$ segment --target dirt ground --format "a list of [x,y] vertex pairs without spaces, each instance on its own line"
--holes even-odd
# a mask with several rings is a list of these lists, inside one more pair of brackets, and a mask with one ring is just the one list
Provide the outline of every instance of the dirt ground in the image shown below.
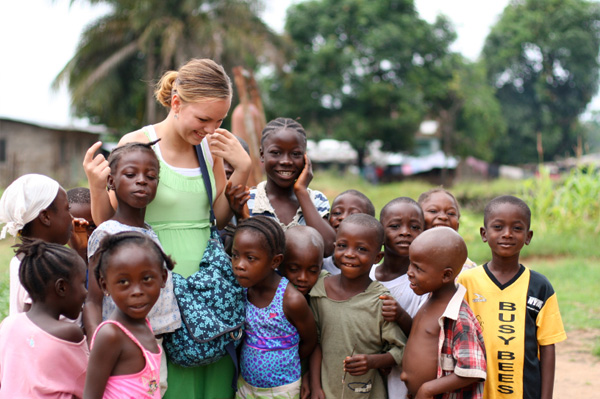
[[567,340],[556,345],[556,372],[555,379],[554,398],[558,399],[581,398],[596,398],[600,397],[600,358],[591,354],[594,342],[600,337],[600,330],[580,330],[578,331],[572,331],[567,333]]

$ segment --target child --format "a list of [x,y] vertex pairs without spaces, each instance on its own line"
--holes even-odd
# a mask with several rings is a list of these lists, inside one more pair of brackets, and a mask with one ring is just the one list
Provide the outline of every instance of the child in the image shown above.
[[310,190],[308,186],[313,177],[311,164],[306,152],[306,134],[302,126],[297,122],[288,118],[277,118],[267,124],[262,133],[260,155],[267,176],[267,180],[258,184],[256,188],[251,190],[247,205],[251,216],[260,214],[272,217],[281,225],[284,230],[295,225],[308,225],[314,227],[323,237],[325,244],[325,257],[332,253],[335,236],[335,232],[326,219],[329,213],[329,203],[327,199],[321,192]]
[[486,346],[489,375],[484,394],[484,398],[534,398],[551,399],[553,394],[554,374],[555,344],[566,338],[560,314],[556,295],[549,281],[542,275],[521,265],[519,259],[521,249],[531,241],[534,232],[530,230],[531,212],[525,201],[512,196],[502,196],[489,201],[484,210],[484,226],[480,230],[482,240],[488,243],[492,253],[492,260],[482,266],[460,274],[458,281],[466,287],[468,302],[482,325]]
[[[444,226],[450,227],[456,231],[459,229],[460,211],[458,203],[453,194],[441,187],[437,187],[419,195],[418,203],[423,210],[425,219],[425,230],[429,229],[433,227]],[[477,264],[468,258],[463,266],[462,271],[477,267]]]
[[[324,244],[322,236],[313,228],[309,226],[295,226],[285,231],[285,240],[286,244],[283,262],[279,267],[279,272],[293,284],[305,297],[308,302],[308,294],[319,278],[327,272],[322,270]],[[310,394],[310,382],[308,370],[308,359],[302,362],[301,398],[307,398]]]
[[159,297],[167,277],[167,270],[173,270],[173,262],[153,240],[139,232],[123,232],[103,238],[97,253],[97,265],[94,272],[97,282],[106,296],[110,296],[116,305],[116,310],[112,313],[110,318],[99,325],[90,341],[91,352],[83,399],[107,399],[131,397],[142,398],[160,398],[160,389],[161,349],[156,340],[147,316]]
[[[337,233],[338,228],[342,221],[349,215],[357,213],[364,213],[375,217],[375,209],[370,199],[360,192],[356,190],[351,189],[343,192],[336,197],[333,201],[329,218],[329,223]],[[333,257],[331,256],[325,258],[323,264],[323,269],[327,271],[333,275],[340,274],[340,270],[333,262]]]
[[311,393],[329,398],[387,398],[384,380],[379,373],[378,369],[391,367],[400,363],[406,338],[397,324],[383,320],[381,295],[390,295],[380,283],[372,281],[369,276],[372,265],[378,263],[384,255],[380,250],[384,240],[383,226],[373,217],[365,214],[354,214],[344,220],[337,231],[334,256],[336,264],[341,268],[341,274],[319,279],[309,294],[311,304],[319,332],[322,360],[317,356],[311,356]]
[[315,323],[309,307],[302,294],[293,287],[285,277],[281,277],[276,271],[283,259],[285,248],[285,235],[279,224],[272,218],[264,216],[257,216],[240,222],[235,232],[232,254],[232,264],[234,273],[246,296],[246,309],[245,336],[241,351],[241,371],[236,398],[254,398],[263,395],[275,398],[299,398],[300,388],[300,360],[308,356],[313,350],[317,340]]
[[89,189],[84,187],[77,187],[67,191],[67,195],[70,206],[70,212],[74,219],[76,219],[80,222],[74,226],[74,230],[68,245],[72,248],[74,247],[82,249],[80,255],[87,263],[87,245],[90,236],[96,227],[93,221],[91,213],[91,202]]
[[455,285],[455,277],[460,271],[467,256],[466,244],[457,232],[447,226],[435,229],[427,230],[414,240],[410,247],[410,266],[408,271],[411,287],[417,295],[432,293],[419,310],[414,318],[412,331],[408,339],[403,360],[402,380],[406,383],[411,398],[481,398],[486,371],[485,349],[480,325],[464,299],[465,287]]
[[324,245],[322,236],[313,228],[309,226],[296,226],[285,231],[285,240],[286,244],[284,258],[282,263],[279,268],[280,273],[285,277],[307,298],[309,292],[316,283],[321,273],[323,258],[323,251]]
[[[94,255],[102,239],[108,235],[126,231],[133,231],[146,235],[160,246],[157,235],[144,220],[146,207],[155,197],[158,184],[159,168],[159,163],[155,153],[151,147],[155,143],[129,143],[114,149],[108,159],[111,172],[107,179],[109,189],[114,191],[117,202],[117,209],[113,218],[100,224],[90,237],[88,248],[90,276],[95,268]],[[153,330],[162,346],[162,339],[160,335],[174,331],[181,326],[181,317],[173,289],[173,284],[171,272],[167,270],[167,278],[158,300],[148,315]],[[116,308],[114,301],[108,296],[103,297],[97,284],[91,279],[89,286],[90,293],[86,302],[85,320],[87,333],[92,335],[100,322],[109,318]],[[165,392],[167,388],[167,380],[166,355],[163,351],[163,363],[161,379],[161,392]]]
[[[27,174],[18,178],[6,188],[0,200],[0,223],[6,223],[0,234],[0,239],[4,239],[7,233],[22,239],[40,239],[47,242],[65,245],[69,241],[73,228],[66,192],[56,181],[46,176],[37,174]],[[9,314],[14,315],[28,310],[32,302],[28,294],[19,281],[19,272],[20,258],[18,254],[10,261],[10,279]]]
[[[381,283],[392,294],[381,296],[383,303],[382,310],[385,321],[397,322],[406,336],[410,334],[413,317],[426,299],[425,295],[416,295],[410,288],[410,284],[407,273],[410,262],[409,255],[409,248],[414,239],[423,231],[424,227],[423,211],[413,199],[406,197],[398,197],[385,205],[380,214],[380,221],[383,226],[385,234],[384,243],[384,255],[382,264],[373,266],[370,272],[370,278]],[[398,365],[392,368],[387,380],[388,393],[391,398],[405,398],[407,393],[406,386],[400,378],[402,368]]]
[[81,328],[71,322],[59,320],[60,315],[70,319],[77,319],[81,310],[87,292],[85,286],[85,264],[76,252],[61,245],[45,242],[41,240],[26,240],[18,247],[17,254],[22,257],[19,272],[20,279],[32,300],[31,308],[25,313],[18,313],[10,316],[3,321],[0,327],[0,398],[82,398],[88,360],[87,343]]

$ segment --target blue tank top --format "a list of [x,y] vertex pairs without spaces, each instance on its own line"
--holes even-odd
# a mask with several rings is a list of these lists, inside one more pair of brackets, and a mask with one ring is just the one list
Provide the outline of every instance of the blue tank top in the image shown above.
[[298,381],[301,375],[300,360],[298,348],[300,338],[296,329],[287,319],[283,310],[283,299],[286,288],[289,282],[285,277],[282,277],[271,304],[263,308],[258,308],[247,300],[247,289],[243,288],[246,299],[246,318],[245,323],[246,333],[241,354],[241,369],[244,380],[252,386],[262,388],[271,388],[289,384]]

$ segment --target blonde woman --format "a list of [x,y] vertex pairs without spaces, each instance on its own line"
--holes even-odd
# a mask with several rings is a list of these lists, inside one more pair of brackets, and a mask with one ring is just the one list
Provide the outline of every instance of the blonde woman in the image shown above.
[[[170,111],[163,121],[127,134],[120,140],[119,145],[131,142],[147,142],[160,139],[153,147],[160,161],[160,181],[156,197],[146,209],[146,220],[157,234],[165,252],[171,256],[176,264],[174,271],[186,277],[197,271],[210,233],[208,199],[194,146],[200,144],[209,170],[213,191],[213,205],[219,228],[223,228],[231,218],[232,213],[224,193],[226,178],[223,164],[224,160],[233,166],[234,171],[229,180],[233,186],[245,184],[250,172],[251,160],[234,135],[219,127],[227,115],[231,105],[232,92],[231,81],[221,66],[208,59],[192,59],[177,71],[166,72],[156,86],[155,95],[158,101]],[[227,356],[212,365],[193,368],[185,368],[168,363],[168,388],[164,398],[230,398],[234,396],[231,386],[234,370],[233,361]],[[110,171],[106,161],[102,155],[92,156],[102,143],[97,143],[88,150],[84,162],[84,168],[88,177],[92,201],[92,215],[97,225],[112,216],[116,203],[115,193],[106,191],[106,179]],[[93,328],[100,322],[101,315],[93,314],[85,316],[87,328]]]

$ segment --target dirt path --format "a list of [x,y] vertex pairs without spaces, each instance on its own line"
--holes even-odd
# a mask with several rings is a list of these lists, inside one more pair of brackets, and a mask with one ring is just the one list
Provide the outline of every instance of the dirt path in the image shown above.
[[557,344],[556,349],[557,354],[556,363],[556,372],[554,394],[554,398],[558,399],[581,398],[596,398],[600,397],[600,358],[591,354],[594,342],[600,338],[600,330],[580,330],[567,333],[568,337],[566,341]]

